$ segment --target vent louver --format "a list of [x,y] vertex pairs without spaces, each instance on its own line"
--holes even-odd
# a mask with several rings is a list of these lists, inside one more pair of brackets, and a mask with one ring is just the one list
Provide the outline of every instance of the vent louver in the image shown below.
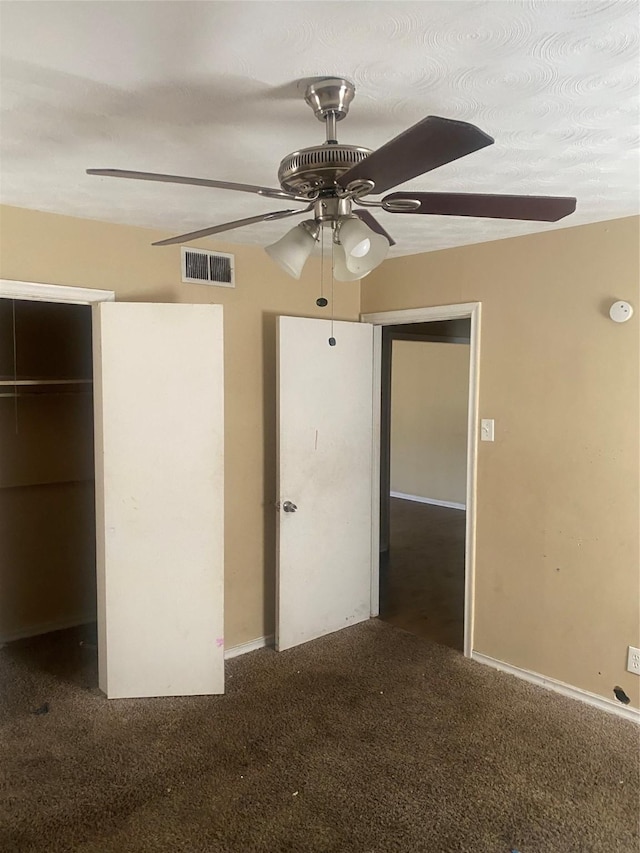
[[234,256],[230,254],[212,252],[204,250],[182,247],[182,282],[204,284],[228,287],[235,287],[234,266]]

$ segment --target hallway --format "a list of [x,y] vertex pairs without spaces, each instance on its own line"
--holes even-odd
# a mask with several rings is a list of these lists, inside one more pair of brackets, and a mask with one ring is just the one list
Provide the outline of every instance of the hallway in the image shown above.
[[381,555],[380,618],[391,624],[438,643],[462,651],[463,645],[465,511],[426,504],[391,497],[391,523],[390,550],[388,555]]

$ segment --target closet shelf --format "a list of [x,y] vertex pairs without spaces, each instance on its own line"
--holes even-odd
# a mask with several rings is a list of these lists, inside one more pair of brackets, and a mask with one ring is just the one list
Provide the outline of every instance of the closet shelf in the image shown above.
[[7,386],[11,387],[20,386],[60,385],[92,384],[92,380],[86,379],[56,379],[52,380],[36,379],[29,379],[27,380],[0,380],[0,386]]
[[0,384],[0,398],[22,399],[58,395],[72,396],[87,395],[92,395],[92,380],[84,379],[1,379]]

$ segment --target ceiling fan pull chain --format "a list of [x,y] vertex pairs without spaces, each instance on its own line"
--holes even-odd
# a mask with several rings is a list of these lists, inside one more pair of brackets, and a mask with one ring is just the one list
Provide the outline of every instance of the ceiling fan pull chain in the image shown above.
[[324,229],[321,225],[320,233],[321,255],[321,298],[324,298]]
[[331,321],[331,334],[328,340],[329,346],[336,346],[336,341],[334,335],[334,287],[335,283],[334,272],[334,248],[335,244],[332,239],[331,246]]
[[321,291],[321,295],[316,301],[316,305],[322,308],[326,307],[328,303],[326,298],[324,296],[324,229],[321,227],[320,235],[321,257],[321,273],[320,277]]

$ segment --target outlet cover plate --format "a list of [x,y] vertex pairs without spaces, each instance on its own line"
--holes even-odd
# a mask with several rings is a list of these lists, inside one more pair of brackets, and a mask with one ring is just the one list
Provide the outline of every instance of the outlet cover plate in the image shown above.
[[481,419],[481,440],[493,442],[494,440],[494,419]]
[[629,646],[628,651],[627,670],[632,673],[640,675],[640,649]]

